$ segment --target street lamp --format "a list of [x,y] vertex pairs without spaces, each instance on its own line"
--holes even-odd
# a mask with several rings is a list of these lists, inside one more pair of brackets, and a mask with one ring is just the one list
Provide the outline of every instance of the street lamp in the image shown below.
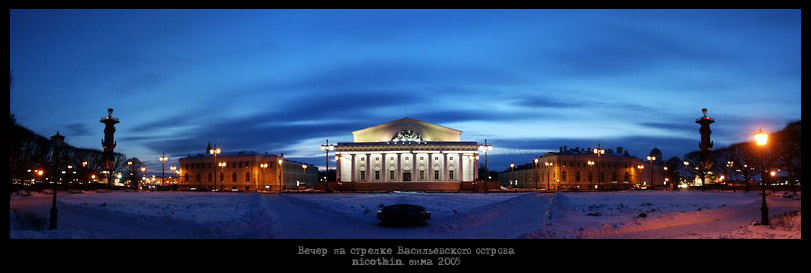
[[278,181],[279,185],[278,191],[281,192],[283,187],[283,169],[284,155],[283,152],[280,156],[280,157],[278,160],[278,166],[279,177]]
[[127,161],[127,165],[130,166],[130,177],[129,175],[130,182],[136,192],[138,191],[138,182],[133,179],[133,177],[135,174],[134,164],[133,161],[129,160],[131,161]]
[[[178,189],[174,186],[177,186],[179,178],[180,178],[180,173],[177,169],[177,167],[173,165],[174,166],[170,166],[170,169],[171,173],[175,173],[177,175],[175,179],[173,184],[174,184],[173,188]],[[171,174],[170,177],[171,179]],[[171,181],[170,184],[172,183]]]
[[763,147],[762,152],[762,158],[763,170],[761,182],[761,193],[762,197],[761,216],[761,225],[769,225],[768,206],[767,208],[765,189],[767,182],[768,175],[767,174],[768,170],[767,169],[766,159],[768,134],[767,134],[760,129],[758,133],[754,134],[754,138],[756,142],[757,146]]
[[[587,164],[589,167],[589,171],[590,175],[592,172],[592,169],[596,162],[589,160],[588,159]],[[596,185],[593,187],[591,187],[591,182],[593,182],[593,179],[590,179],[593,177],[589,176],[590,180],[589,181],[590,187],[588,188],[595,188],[596,190]]]
[[493,149],[492,145],[487,144],[487,139],[485,139],[485,144],[479,146],[479,149],[485,153],[485,172],[486,172],[488,176],[488,180],[490,180],[488,165],[488,151],[490,151]]
[[536,190],[538,189],[539,180],[538,171],[538,166],[539,160],[537,157],[534,159],[534,163],[535,179],[534,178],[535,182]]
[[[224,167],[228,166],[227,165],[227,162],[220,162],[216,165],[221,168],[221,170],[220,174],[224,173]],[[224,181],[225,180],[224,177],[220,183],[220,188],[217,188],[216,183],[216,177],[217,175],[215,173],[215,190],[219,191],[223,190],[221,188],[223,187]]]
[[[640,165],[637,166],[637,167],[639,171],[639,176],[641,182],[642,176],[642,171],[644,168],[644,166],[640,164]],[[643,186],[646,186],[647,185],[646,182],[643,182]]]
[[[325,187],[326,191],[329,191],[328,182],[328,178],[327,180],[329,168],[329,152],[335,149],[334,145],[329,144],[328,139],[327,139],[325,144],[321,145],[320,148],[323,151],[325,151],[325,160],[326,164],[325,173]],[[337,166],[336,168],[336,176],[337,174]]]
[[509,183],[509,187],[512,188],[513,181],[514,177],[514,171],[513,173],[514,167],[515,165],[511,162],[510,166],[511,174],[511,175]]
[[166,185],[165,178],[165,163],[168,159],[169,158],[165,156],[165,154],[164,152],[160,158],[159,156],[159,159],[162,163],[162,180],[161,184],[164,186]]
[[[305,186],[306,184],[306,172],[307,166],[306,164],[302,164],[302,168],[303,172],[302,173],[303,176],[302,181],[303,179]],[[301,184],[297,185],[297,186],[301,186],[299,185]]]
[[265,184],[264,177],[264,173],[267,168],[268,168],[268,164],[266,163],[261,163],[260,166],[260,168],[263,170],[259,173],[261,173],[262,187],[264,191]]
[[602,184],[602,174],[600,171],[600,159],[601,155],[605,154],[605,149],[601,149],[600,146],[599,142],[598,144],[598,148],[593,149],[593,153],[597,156],[597,171],[598,169],[597,178],[597,184],[600,185]]
[[[221,149],[219,148],[211,148],[210,150],[209,148],[209,153],[213,155],[215,164],[218,164],[217,157],[217,155],[221,153]],[[215,170],[214,182],[214,186],[212,190],[216,190],[217,186],[217,177],[218,175]]]
[[650,174],[650,178],[651,186],[653,187],[655,186],[653,176],[653,169],[654,171],[653,165],[653,161],[657,160],[655,156],[647,156],[648,161],[649,159],[650,167],[650,171],[649,169]]
[[53,193],[52,206],[50,210],[50,216],[49,229],[57,229],[57,218],[58,210],[56,205],[57,203],[57,191],[56,184],[57,180],[56,177],[59,172],[59,153],[62,146],[64,142],[65,136],[60,135],[58,131],[57,134],[51,137],[52,142],[54,147],[54,151],[53,155],[55,163],[54,166],[54,180],[52,181],[53,185]]

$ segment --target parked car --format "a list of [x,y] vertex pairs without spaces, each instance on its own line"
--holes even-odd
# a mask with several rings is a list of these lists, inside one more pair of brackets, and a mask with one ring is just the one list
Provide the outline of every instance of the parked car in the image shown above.
[[430,219],[431,213],[421,206],[408,204],[399,204],[395,205],[385,206],[377,213],[377,219],[381,221],[380,226],[405,225],[413,225],[422,226],[426,225],[428,220]]

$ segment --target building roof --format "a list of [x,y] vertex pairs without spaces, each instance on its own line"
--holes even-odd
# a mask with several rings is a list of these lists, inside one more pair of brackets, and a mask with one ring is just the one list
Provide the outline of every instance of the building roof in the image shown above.
[[358,130],[352,132],[354,138],[354,142],[384,142],[391,141],[400,134],[406,133],[424,141],[460,141],[462,131],[427,122],[406,117],[401,119],[381,124]]
[[[263,156],[278,157],[278,155],[265,153],[263,154],[257,152],[251,151],[237,151],[235,152],[223,152],[217,155],[217,157],[222,157],[245,156]],[[215,157],[211,154],[205,153],[207,154],[203,154],[189,155],[183,158],[196,158]]]

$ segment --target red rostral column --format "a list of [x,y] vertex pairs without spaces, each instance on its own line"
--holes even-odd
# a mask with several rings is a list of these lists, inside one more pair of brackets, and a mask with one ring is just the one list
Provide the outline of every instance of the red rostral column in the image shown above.
[[105,134],[103,141],[102,139],[103,153],[102,158],[104,170],[107,171],[108,186],[112,187],[112,174],[114,153],[114,149],[118,143],[114,141],[115,124],[119,123],[119,119],[112,116],[113,108],[108,108],[108,116],[101,119],[100,122],[105,124],[104,134]]
[[699,144],[700,152],[699,157],[701,168],[700,172],[702,184],[702,191],[704,191],[706,187],[706,172],[711,169],[712,165],[711,154],[713,143],[710,139],[711,132],[710,128],[710,124],[715,123],[714,119],[707,117],[707,108],[702,108],[703,117],[697,119],[696,122],[701,125],[699,131],[701,135],[701,141]]

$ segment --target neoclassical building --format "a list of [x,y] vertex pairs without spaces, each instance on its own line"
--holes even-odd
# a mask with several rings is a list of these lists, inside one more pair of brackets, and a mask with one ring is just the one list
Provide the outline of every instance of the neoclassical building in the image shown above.
[[338,143],[335,147],[338,164],[337,172],[338,182],[355,190],[433,190],[448,191],[459,190],[460,183],[478,181],[479,143],[461,140],[462,131],[410,118],[404,118],[352,132],[354,142]]
[[[275,191],[300,188],[300,186],[313,187],[318,178],[318,171],[316,166],[305,163],[285,159],[283,155],[266,154],[244,151],[222,152],[215,157],[212,153],[202,153],[185,157],[179,159],[180,171],[179,186],[181,190],[207,190],[216,189],[222,191]],[[211,150],[210,144],[207,150]]]
[[595,149],[603,151],[598,154],[594,152],[595,148],[570,148],[565,146],[560,148],[558,152],[551,152],[537,158],[537,163],[533,162],[514,167],[498,174],[503,185],[509,185],[513,187],[555,190],[612,190],[634,188],[662,187],[665,182],[661,150],[654,148],[647,157],[654,160],[642,159],[629,155],[628,151],[618,146],[616,150],[608,149]]

